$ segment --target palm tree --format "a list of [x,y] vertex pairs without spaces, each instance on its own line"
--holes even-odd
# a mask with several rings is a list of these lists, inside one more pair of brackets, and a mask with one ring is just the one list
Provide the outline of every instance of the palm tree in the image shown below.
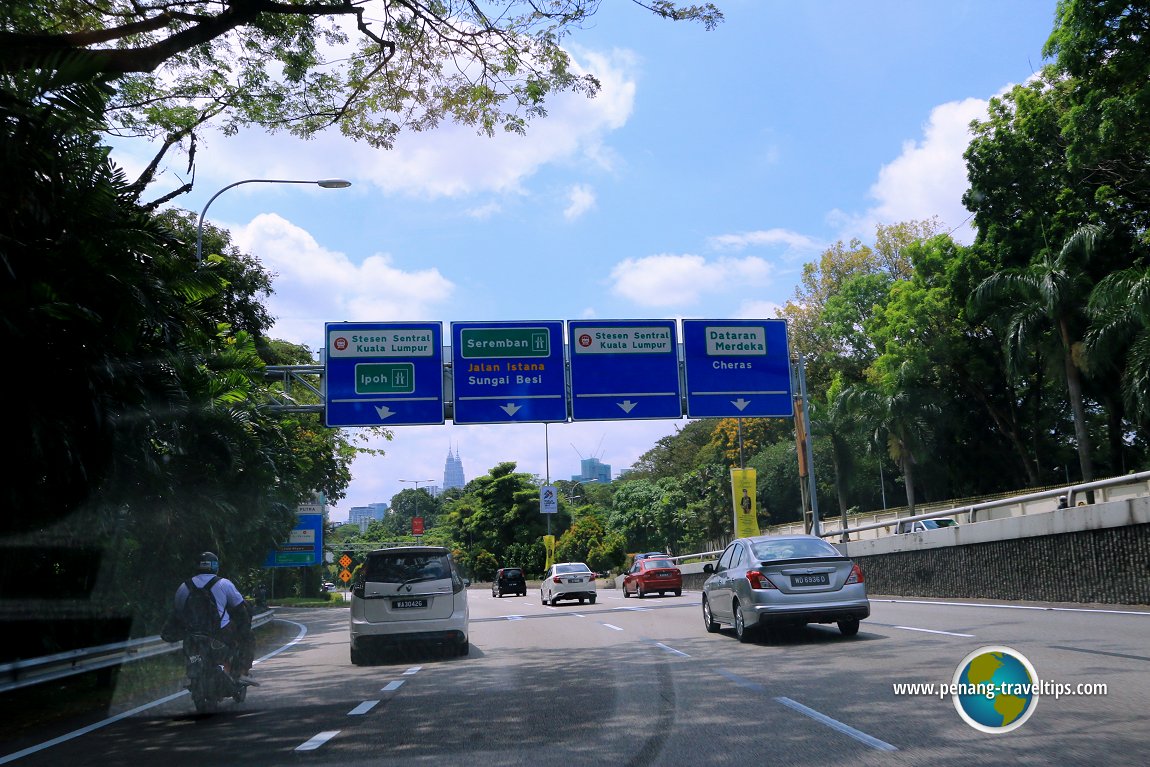
[[911,378],[909,362],[905,362],[900,366],[894,391],[854,388],[846,394],[847,406],[858,413],[859,418],[874,425],[872,443],[877,446],[885,444],[888,454],[898,467],[904,479],[909,516],[915,515],[915,468],[921,455],[925,453],[933,431],[929,418],[941,414],[941,409],[924,395],[923,390],[915,386]]
[[832,463],[835,475],[834,484],[844,531],[848,526],[847,483],[854,470],[854,456],[849,439],[858,429],[857,414],[852,408],[852,401],[837,378],[827,392],[825,401],[811,401],[811,430],[813,435],[826,438],[830,445]]
[[980,313],[1001,312],[1000,317],[1007,330],[1007,359],[1014,368],[1028,356],[1028,351],[1045,334],[1054,333],[1060,348],[1065,379],[1072,412],[1081,473],[1083,481],[1093,480],[1092,451],[1083,402],[1081,373],[1074,354],[1075,346],[1082,340],[1073,337],[1074,320],[1084,306],[1091,287],[1090,278],[1083,267],[1096,250],[1103,231],[1098,225],[1088,224],[1075,230],[1056,254],[1046,251],[1041,258],[1025,268],[1008,270],[988,277],[977,288],[971,298],[972,309]]
[[1135,267],[1110,274],[1096,285],[1091,294],[1088,307],[1092,322],[1084,341],[1087,357],[1094,366],[1121,370],[1121,389],[1127,413],[1138,423],[1150,423],[1150,267]]

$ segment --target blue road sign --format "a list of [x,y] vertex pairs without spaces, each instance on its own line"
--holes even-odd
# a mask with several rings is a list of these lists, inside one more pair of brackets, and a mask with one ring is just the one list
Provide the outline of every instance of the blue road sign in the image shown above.
[[542,321],[529,323],[457,322],[451,323],[454,423],[564,422],[567,418],[567,406],[562,325],[562,321]]
[[786,322],[782,320],[683,320],[687,417],[792,417],[793,403]]
[[263,567],[295,567],[315,565],[321,563],[323,548],[323,514],[299,513],[297,517],[297,524],[289,534],[289,538],[267,554]]
[[678,363],[676,326],[674,320],[649,320],[645,321],[568,321],[571,379],[572,420],[612,420],[680,418],[682,414],[682,398]]
[[325,360],[326,402],[325,421],[327,426],[382,426],[444,423],[442,328],[441,323],[326,323],[325,328],[326,347]]

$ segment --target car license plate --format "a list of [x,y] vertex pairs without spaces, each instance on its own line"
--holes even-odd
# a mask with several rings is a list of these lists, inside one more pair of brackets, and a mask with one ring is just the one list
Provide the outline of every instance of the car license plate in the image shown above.
[[792,586],[810,586],[829,585],[829,577],[825,572],[820,574],[794,575],[791,576]]
[[405,599],[393,600],[392,605],[393,609],[402,609],[427,608],[428,604],[428,600],[424,598],[418,599]]
[[672,574],[667,572],[660,572],[659,574],[658,572],[656,577],[661,578],[667,578],[672,577]]

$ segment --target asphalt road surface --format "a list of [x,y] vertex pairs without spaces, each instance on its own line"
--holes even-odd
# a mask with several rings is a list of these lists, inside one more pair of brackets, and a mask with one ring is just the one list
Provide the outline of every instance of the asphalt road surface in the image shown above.
[[[377,666],[355,667],[349,661],[346,609],[277,610],[291,641],[258,663],[253,673],[261,686],[250,691],[246,702],[211,716],[196,716],[187,694],[177,694],[76,726],[35,732],[0,746],[0,763],[34,766],[204,767],[210,765],[483,765],[675,767],[679,765],[1134,765],[1150,765],[1150,608],[872,599],[872,615],[855,638],[843,638],[834,626],[811,626],[741,645],[729,631],[708,635],[703,626],[698,593],[624,600],[617,590],[601,590],[597,605],[541,606],[537,592],[497,600],[478,586],[470,591],[472,654],[460,658],[418,649],[386,656]],[[986,646],[1007,646],[1026,656],[1042,680],[1068,687],[1105,685],[1105,694],[1041,696],[1026,723],[1008,734],[986,734],[965,723],[949,695],[896,694],[895,684],[950,684],[959,664],[969,653]]]

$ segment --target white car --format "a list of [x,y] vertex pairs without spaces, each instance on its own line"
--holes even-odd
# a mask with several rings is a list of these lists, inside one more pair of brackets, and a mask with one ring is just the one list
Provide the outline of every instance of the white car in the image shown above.
[[412,546],[377,550],[368,554],[359,579],[352,588],[350,624],[350,654],[352,663],[358,665],[369,662],[375,650],[405,642],[429,643],[447,646],[461,656],[469,653],[467,588],[447,548],[432,546]]
[[559,599],[577,599],[581,605],[588,601],[595,605],[597,595],[596,588],[596,576],[585,563],[555,563],[543,577],[540,590],[542,605],[555,605]]

